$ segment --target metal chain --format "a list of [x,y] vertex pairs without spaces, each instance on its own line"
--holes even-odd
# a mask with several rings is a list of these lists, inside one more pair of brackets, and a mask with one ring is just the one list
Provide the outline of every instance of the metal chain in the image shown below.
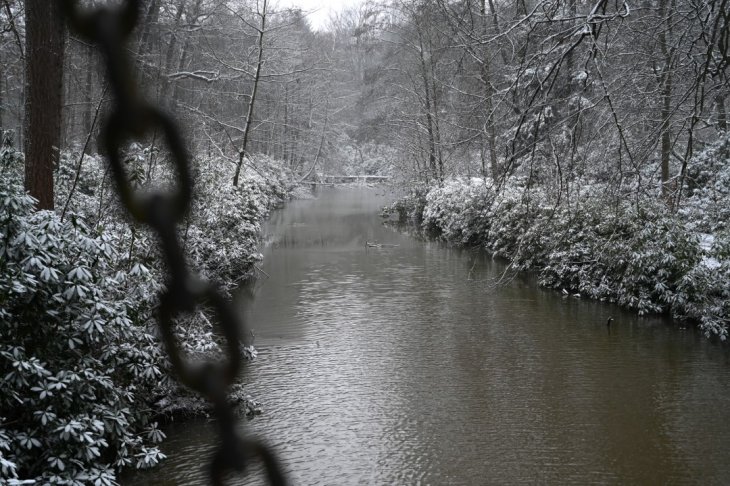
[[[211,464],[210,475],[212,484],[221,485],[228,471],[243,472],[251,459],[257,457],[263,462],[269,482],[273,485],[285,485],[284,476],[273,453],[259,441],[242,437],[238,432],[236,414],[227,399],[227,391],[239,374],[243,362],[240,349],[241,336],[244,331],[244,322],[229,300],[211,284],[200,280],[188,266],[178,234],[178,226],[190,209],[193,185],[189,158],[180,133],[174,121],[160,110],[143,100],[136,88],[132,68],[124,46],[139,19],[140,0],[127,0],[117,9],[103,7],[84,12],[78,5],[78,0],[61,0],[69,24],[83,38],[98,45],[105,57],[110,85],[115,98],[115,107],[104,123],[100,139],[109,160],[118,193],[123,204],[135,220],[150,227],[159,239],[168,272],[167,287],[160,296],[158,323],[163,342],[178,380],[212,402],[219,427],[221,444]],[[167,193],[138,194],[130,185],[119,151],[128,140],[141,137],[155,129],[160,129],[167,142],[175,171],[177,188]],[[174,331],[174,319],[182,314],[192,312],[198,304],[213,308],[227,348],[227,362],[190,363],[183,358]]]

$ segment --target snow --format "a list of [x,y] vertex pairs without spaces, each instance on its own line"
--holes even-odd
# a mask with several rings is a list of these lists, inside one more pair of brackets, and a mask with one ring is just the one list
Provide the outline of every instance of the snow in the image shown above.
[[713,270],[717,269],[721,267],[721,263],[715,258],[711,257],[706,257],[706,256],[701,259],[701,264],[707,268]]
[[710,251],[715,241],[715,237],[713,234],[703,233],[699,233],[700,241],[700,246],[703,251]]
[[[703,252],[704,253],[709,253],[712,249],[715,242],[715,235],[707,233],[699,233],[700,240],[699,245]],[[704,255],[701,260],[701,265],[711,270],[719,269],[722,265],[718,259],[710,256]]]

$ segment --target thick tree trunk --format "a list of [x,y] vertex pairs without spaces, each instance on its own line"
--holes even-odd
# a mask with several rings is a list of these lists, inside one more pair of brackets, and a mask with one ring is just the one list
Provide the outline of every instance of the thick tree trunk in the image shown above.
[[160,10],[159,0],[149,0],[145,6],[145,20],[142,24],[142,30],[139,43],[138,54],[141,58],[150,51],[151,47],[154,24],[158,23]]
[[178,31],[181,24],[182,18],[184,11],[184,2],[182,1],[178,3],[174,24],[170,31],[170,36],[165,57],[164,71],[162,77],[162,85],[160,95],[160,103],[169,107],[173,107],[174,105],[168,97],[172,80],[168,77],[172,71],[173,62],[176,52],[178,36]]
[[61,135],[62,86],[63,82],[64,24],[60,9],[60,2],[43,0],[25,0],[26,26],[26,55],[25,150],[26,154],[25,173],[25,189],[39,201],[37,209],[53,209],[53,168],[58,161]]
[[[178,61],[177,68],[178,72],[183,71],[187,62],[191,43],[191,36],[186,36]],[[171,102],[173,107],[176,107],[181,95],[181,83],[179,80],[173,83],[174,88]],[[197,0],[193,8],[192,13],[187,20],[188,23],[195,22],[197,21],[200,14],[202,0]]]
[[[191,40],[190,36],[186,36],[185,40],[181,49],[177,64],[176,71],[179,72],[184,71],[188,61],[188,58],[191,45]],[[173,109],[177,107],[178,103],[181,99],[183,87],[182,86],[182,80],[177,80],[172,81],[172,94],[170,103]],[[196,20],[199,13],[199,2],[195,5],[195,9],[191,18]]]
[[441,132],[440,128],[441,124],[439,115],[440,99],[440,94],[435,82],[437,78],[432,57],[434,50],[430,37],[429,39],[429,51],[432,55],[429,55],[430,79],[432,98],[434,129],[438,167],[438,180],[443,181],[445,174],[443,158]]
[[[188,38],[184,44],[181,53],[180,57],[178,61],[177,70],[178,72],[183,71],[185,67],[187,62],[190,44],[190,40]],[[173,92],[171,102],[172,106],[176,107],[181,98],[182,90],[181,84],[181,80],[176,80],[173,84]]]

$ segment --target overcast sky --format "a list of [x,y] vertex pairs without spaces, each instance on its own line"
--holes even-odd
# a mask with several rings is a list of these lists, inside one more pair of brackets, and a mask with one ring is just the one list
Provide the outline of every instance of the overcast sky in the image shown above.
[[351,6],[360,3],[362,0],[275,0],[274,4],[282,8],[291,7],[298,7],[307,12],[315,11],[307,17],[310,21],[313,28],[319,30],[323,29],[327,22],[331,12],[338,11],[347,6]]

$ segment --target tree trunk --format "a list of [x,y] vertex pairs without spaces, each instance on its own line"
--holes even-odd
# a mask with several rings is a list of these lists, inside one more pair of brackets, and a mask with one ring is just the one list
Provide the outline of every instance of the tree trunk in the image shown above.
[[60,9],[60,2],[43,0],[25,0],[26,26],[26,56],[25,147],[26,158],[25,167],[25,189],[38,200],[38,209],[53,209],[54,204],[53,191],[53,167],[58,161],[61,142],[61,127],[64,43],[65,25]]
[[[79,108],[76,100],[74,96],[74,91],[78,92],[78,83],[76,83],[76,90],[72,90],[72,78],[70,66],[66,66],[65,63],[62,69],[63,75],[62,83],[63,89],[62,99],[65,103],[62,107],[61,124],[60,122],[61,132],[61,141],[59,146],[67,146],[74,141],[74,133],[77,129],[77,113]],[[53,168],[58,169],[57,165]]]
[[660,116],[661,123],[660,132],[661,156],[661,192],[663,197],[668,201],[670,196],[668,183],[670,174],[671,138],[671,107],[673,76],[673,52],[668,45],[669,37],[671,37],[672,15],[672,11],[676,6],[673,1],[671,7],[667,9],[666,0],[660,0],[659,5],[660,14],[666,25],[666,29],[661,30],[659,36],[659,44],[663,57],[664,65],[661,78],[661,102],[662,104]]
[[671,73],[667,71],[666,77],[662,91],[662,103],[661,118],[662,122],[661,133],[661,172],[662,194],[665,198],[669,196],[668,186],[669,178],[669,169],[671,150],[671,128],[670,130],[672,80]]
[[2,136],[3,128],[3,115],[4,109],[3,88],[3,80],[5,79],[4,72],[1,70],[4,66],[2,52],[0,52],[0,137]]
[[164,71],[162,77],[162,85],[160,95],[160,103],[169,108],[173,107],[171,100],[167,99],[172,81],[169,77],[172,68],[174,57],[176,52],[178,31],[180,26],[184,10],[184,2],[182,1],[177,4],[177,10],[174,23],[170,31],[170,37],[167,48],[165,58]]
[[[186,36],[178,61],[177,68],[178,72],[183,71],[186,64],[191,43],[191,36]],[[181,89],[181,83],[179,79],[173,83],[174,88],[171,102],[173,107],[176,107],[180,99]],[[197,0],[193,8],[192,13],[187,20],[190,23],[197,20],[200,15],[201,5],[202,0]]]
[[432,58],[434,51],[430,36],[429,38],[429,59],[430,75],[429,77],[431,86],[433,113],[434,128],[435,142],[438,166],[438,177],[439,181],[443,181],[445,173],[444,169],[441,134],[440,127],[441,126],[439,114],[440,100],[440,95],[436,85],[436,81],[437,77],[435,71],[434,64]]
[[431,89],[429,81],[428,70],[424,53],[422,38],[419,25],[419,56],[422,80],[424,87],[425,115],[427,127],[428,141],[428,149],[429,167],[431,175],[434,179],[438,179],[436,136],[434,126],[434,121],[433,117]]
[[254,105],[256,98],[263,62],[263,53],[264,49],[263,44],[264,34],[266,25],[267,7],[267,0],[264,0],[262,9],[260,13],[261,23],[258,38],[258,56],[253,85],[248,107],[246,122],[244,129],[242,144],[239,154],[239,160],[236,169],[232,185],[237,186],[239,181],[240,173],[246,153],[247,146],[253,114]]
[[[491,81],[490,53],[488,49],[484,49],[483,54],[483,60],[481,77],[484,84],[485,92],[485,109],[487,113],[487,117],[485,125],[490,161],[490,170],[493,180],[497,180],[499,176],[499,170],[497,158],[496,137],[496,129],[494,119],[494,107],[493,102],[494,90]],[[482,34],[486,40],[489,33],[486,8],[486,0],[482,0],[481,6],[482,26]],[[492,14],[495,24],[495,31],[498,27],[496,20],[496,16]],[[494,10],[493,4],[490,0],[490,9]],[[483,174],[486,178],[486,172],[483,167]]]
[[282,160],[287,161],[289,166],[292,167],[292,161],[289,156],[288,148],[289,140],[289,130],[288,126],[289,122],[289,88],[288,84],[285,84],[284,114],[283,134],[281,143],[282,149]]
[[320,157],[326,140],[327,128],[329,120],[329,99],[327,99],[325,107],[325,117],[324,124],[319,144],[314,161],[313,161],[312,165],[308,171],[298,182],[300,184],[306,180],[315,170]]
[[722,94],[718,94],[715,99],[717,112],[718,126],[719,129],[724,132],[727,132],[727,116],[725,104],[725,98]]
[[[93,131],[93,126],[92,118],[95,117],[92,95],[93,95],[93,74],[95,70],[94,55],[94,48],[91,46],[87,46],[86,61],[87,67],[85,83],[85,96],[84,94],[85,109],[83,113],[83,124],[84,134],[89,134]],[[95,137],[91,136],[87,144],[89,152],[95,151]]]
[[150,46],[152,42],[152,33],[154,26],[159,20],[159,13],[160,11],[159,0],[149,0],[146,11],[145,20],[142,24],[142,30],[139,43],[138,52],[138,56],[143,57],[146,53],[150,51]]

